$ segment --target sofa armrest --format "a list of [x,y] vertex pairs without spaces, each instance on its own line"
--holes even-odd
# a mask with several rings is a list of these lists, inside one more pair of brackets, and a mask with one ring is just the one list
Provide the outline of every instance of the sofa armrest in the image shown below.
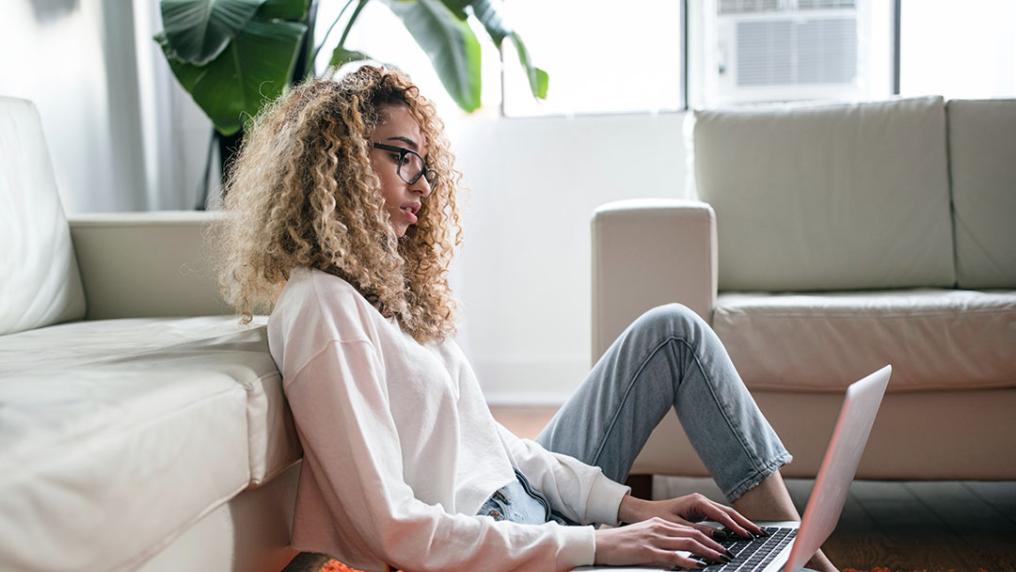
[[223,300],[219,294],[209,252],[203,234],[212,222],[224,214],[220,211],[157,211],[151,212],[84,214],[68,217],[72,241],[79,266],[87,303],[86,320],[138,317],[216,315],[235,313]]
[[717,295],[717,246],[715,214],[712,208],[704,202],[680,199],[629,199],[605,204],[596,209],[591,222],[592,244],[592,364],[596,363],[610,345],[630,323],[652,307],[673,302],[684,304],[710,322]]

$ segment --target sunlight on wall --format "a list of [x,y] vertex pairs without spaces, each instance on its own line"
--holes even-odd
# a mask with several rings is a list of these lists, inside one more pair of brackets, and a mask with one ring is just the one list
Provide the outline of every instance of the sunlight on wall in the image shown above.
[[901,35],[901,95],[937,94],[950,98],[1016,97],[1016,37],[1013,33],[1013,27],[1016,22],[1016,3],[1009,0],[937,0],[939,1],[904,2]]

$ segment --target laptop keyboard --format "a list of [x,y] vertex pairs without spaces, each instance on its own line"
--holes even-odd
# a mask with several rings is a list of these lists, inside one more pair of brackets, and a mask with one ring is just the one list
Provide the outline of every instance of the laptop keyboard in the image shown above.
[[714,538],[736,556],[731,562],[724,564],[714,564],[698,569],[713,572],[743,572],[760,571],[764,569],[796,535],[797,530],[793,528],[773,527],[763,527],[768,536],[749,540],[734,536],[727,539]]

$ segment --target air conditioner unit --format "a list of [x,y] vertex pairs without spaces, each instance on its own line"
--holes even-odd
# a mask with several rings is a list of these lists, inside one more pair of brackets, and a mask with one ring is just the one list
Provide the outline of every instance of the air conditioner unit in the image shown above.
[[733,103],[814,99],[851,99],[860,96],[858,76],[858,16],[855,0],[717,0],[716,5],[716,48],[713,67],[716,103]]

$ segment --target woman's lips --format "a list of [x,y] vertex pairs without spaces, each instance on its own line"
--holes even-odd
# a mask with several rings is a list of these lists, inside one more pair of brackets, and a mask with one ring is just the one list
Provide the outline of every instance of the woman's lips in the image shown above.
[[405,207],[400,209],[407,217],[410,221],[411,224],[417,222],[417,218],[408,207]]

